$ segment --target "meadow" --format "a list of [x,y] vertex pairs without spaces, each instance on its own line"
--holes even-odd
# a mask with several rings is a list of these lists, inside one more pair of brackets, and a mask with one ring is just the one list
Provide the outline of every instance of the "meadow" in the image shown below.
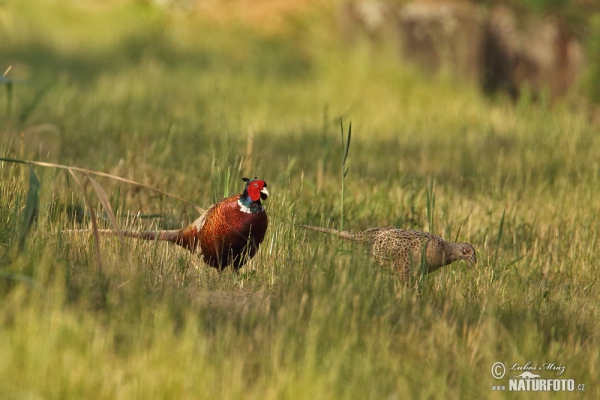
[[[0,3],[0,71],[10,69],[0,87],[0,157],[70,165],[109,173],[175,194],[203,208],[243,188],[242,176],[263,178],[272,194],[265,204],[271,225],[258,255],[239,274],[207,268],[197,257],[171,244],[101,237],[99,262],[92,235],[65,234],[61,230],[91,227],[83,192],[67,172],[53,168],[33,167],[39,180],[39,211],[29,230],[24,222],[30,181],[28,166],[0,161],[0,397],[4,399],[167,399],[208,398],[289,399],[513,398],[516,393],[492,391],[523,371],[510,369],[502,380],[492,378],[492,364],[557,364],[564,372],[533,370],[544,378],[573,379],[580,398],[600,397],[600,294],[596,246],[600,229],[600,112],[576,95],[558,102],[484,96],[476,86],[402,63],[391,43],[373,46],[367,40],[345,43],[335,28],[335,2],[312,5],[270,26],[164,9],[151,2],[20,0]],[[386,225],[431,231],[448,239],[469,242],[477,249],[478,264],[454,263],[408,287],[350,243],[299,228],[298,224],[341,226],[342,147],[340,121],[346,133],[352,122],[352,138],[346,164],[343,227],[351,231]],[[97,176],[123,229],[180,228],[199,216],[194,208],[176,199]],[[89,182],[80,177],[104,227],[111,227]],[[573,392],[541,392],[529,396],[541,399],[575,397]]]

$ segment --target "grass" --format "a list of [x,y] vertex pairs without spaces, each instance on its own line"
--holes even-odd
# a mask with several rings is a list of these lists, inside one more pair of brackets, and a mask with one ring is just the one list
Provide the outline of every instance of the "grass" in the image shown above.
[[[1,156],[68,165],[109,173],[172,193],[203,207],[242,188],[242,176],[258,176],[269,182],[269,232],[256,258],[238,274],[210,270],[196,257],[169,244],[101,237],[102,269],[98,265],[92,237],[64,235],[60,230],[91,225],[81,190],[66,171],[35,167],[40,185],[39,211],[19,254],[18,249],[29,185],[28,169],[7,162],[0,165],[0,384],[4,398],[260,398],[471,398],[510,397],[511,393],[493,393],[490,386],[509,382],[493,379],[489,371],[496,360],[508,365],[553,362],[566,367],[563,377],[585,385],[585,398],[599,395],[600,336],[597,240],[600,229],[598,190],[600,150],[598,112],[576,100],[553,105],[484,97],[476,89],[446,77],[429,77],[399,62],[396,54],[361,42],[351,47],[336,38],[330,9],[318,9],[293,16],[277,33],[167,11],[145,3],[117,2],[105,6],[35,0],[0,4],[1,62],[13,65],[7,77],[23,83],[12,85],[10,111],[0,96]],[[460,262],[425,277],[417,289],[403,286],[391,273],[374,265],[363,252],[330,237],[295,228],[297,224],[340,226],[340,118],[352,123],[352,143],[344,185],[344,228],[354,230],[386,225],[429,230],[453,240],[471,242],[478,251],[478,265],[473,269]],[[175,199],[97,176],[123,229],[184,225],[198,215],[194,208]],[[535,393],[538,398],[568,397],[570,393]],[[98,212],[100,226],[111,226]],[[137,213],[161,218],[135,218]]]

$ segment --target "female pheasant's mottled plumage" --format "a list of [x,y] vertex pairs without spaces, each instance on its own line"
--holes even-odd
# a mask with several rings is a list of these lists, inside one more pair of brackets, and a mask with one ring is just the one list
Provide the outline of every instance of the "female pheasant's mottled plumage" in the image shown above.
[[355,233],[311,226],[301,225],[302,227],[325,233],[336,235],[344,239],[364,243],[369,246],[371,255],[383,264],[392,266],[400,275],[404,279],[408,279],[414,273],[418,271],[413,268],[422,266],[422,254],[426,256],[423,264],[425,273],[430,273],[457,260],[465,260],[476,264],[476,256],[474,247],[467,243],[454,243],[445,241],[440,237],[427,232],[399,229],[394,227],[374,228]]
[[[236,271],[255,255],[265,236],[268,225],[268,220],[266,212],[262,205],[260,200],[266,200],[269,195],[266,182],[255,178],[251,180],[243,178],[247,182],[243,193],[226,198],[213,205],[201,216],[186,228],[175,230],[157,230],[141,232],[131,231],[122,231],[124,236],[150,240],[161,240],[173,242],[193,252],[200,250],[203,260],[207,264],[220,270],[231,264]],[[111,234],[116,234],[111,230],[102,230],[98,233]]]

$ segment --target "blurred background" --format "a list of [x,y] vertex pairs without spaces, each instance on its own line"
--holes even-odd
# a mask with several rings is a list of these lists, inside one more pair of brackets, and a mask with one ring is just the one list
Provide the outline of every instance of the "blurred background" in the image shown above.
[[[267,41],[261,51],[272,55],[272,59],[262,59],[262,64],[236,66],[254,68],[266,75],[273,72],[270,68],[279,68],[279,72],[294,76],[310,71],[324,43],[351,46],[366,42],[375,51],[395,53],[399,65],[411,65],[433,74],[445,72],[490,94],[503,92],[516,99],[525,92],[535,97],[562,98],[575,91],[595,102],[600,101],[600,4],[594,0],[420,0],[412,1],[390,0],[334,0],[322,1],[300,0],[292,2],[273,0],[246,1],[242,0],[105,0],[69,1],[35,0],[13,1],[5,0],[0,5],[1,62],[4,69],[13,66],[7,77],[24,79],[43,78],[53,67],[62,66],[63,75],[79,79],[88,79],[131,60],[144,63],[144,56],[158,55],[165,63],[181,57],[200,70],[219,54],[210,54],[204,46],[208,37],[222,36],[212,41],[215,48],[226,47],[237,56],[230,60],[232,65],[243,60],[252,51],[242,39],[238,44],[226,41],[219,29],[224,29],[231,35],[248,35],[239,30],[247,30]],[[75,56],[78,48],[89,50],[86,55]],[[126,60],[115,58],[120,52],[128,56]]]
[[[481,145],[497,150],[514,126],[502,107],[525,104],[582,112],[591,121],[598,121],[597,105],[600,100],[600,5],[596,0],[412,1],[210,0],[89,0],[85,1],[7,0],[0,2],[0,91],[0,133],[8,140],[4,151],[18,156],[91,166],[123,162],[140,166],[140,159],[169,160],[173,168],[185,169],[185,163],[199,158],[197,165],[211,165],[225,138],[240,148],[229,155],[238,162],[251,153],[260,153],[263,143],[288,153],[290,135],[315,135],[317,143],[328,145],[322,134],[335,128],[341,118],[353,119],[363,132],[383,140],[401,138],[408,170],[421,177],[433,173],[423,151],[418,157],[411,149],[423,147],[436,155],[436,142],[451,141],[445,132],[457,132],[457,137],[490,133]],[[313,160],[319,174],[328,172],[327,146],[319,146],[322,151]],[[465,166],[453,176],[468,176],[471,166]],[[463,161],[450,157],[446,174],[453,175],[450,164]],[[424,132],[428,139],[413,138]]]

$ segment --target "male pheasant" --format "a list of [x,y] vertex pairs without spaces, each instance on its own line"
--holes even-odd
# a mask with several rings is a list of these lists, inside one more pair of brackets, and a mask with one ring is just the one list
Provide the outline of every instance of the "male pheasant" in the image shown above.
[[[225,198],[211,206],[207,211],[187,227],[177,230],[122,231],[124,236],[149,240],[162,240],[175,243],[193,252],[200,250],[204,263],[221,270],[231,264],[236,271],[255,255],[264,238],[268,225],[268,220],[266,212],[262,205],[260,200],[266,200],[269,195],[266,182],[256,178],[252,179],[242,178],[246,183],[243,193]],[[98,230],[103,234],[116,234],[114,230]]]
[[424,273],[430,273],[457,260],[465,260],[473,264],[476,264],[476,255],[474,247],[467,243],[454,243],[445,241],[441,237],[425,232],[399,229],[394,227],[374,228],[355,233],[305,225],[301,225],[301,227],[329,234],[334,234],[344,239],[367,244],[370,248],[370,254],[382,264],[392,266],[400,275],[403,280],[409,279],[416,270],[411,270],[411,265],[420,268],[423,254],[425,255],[424,266]]

